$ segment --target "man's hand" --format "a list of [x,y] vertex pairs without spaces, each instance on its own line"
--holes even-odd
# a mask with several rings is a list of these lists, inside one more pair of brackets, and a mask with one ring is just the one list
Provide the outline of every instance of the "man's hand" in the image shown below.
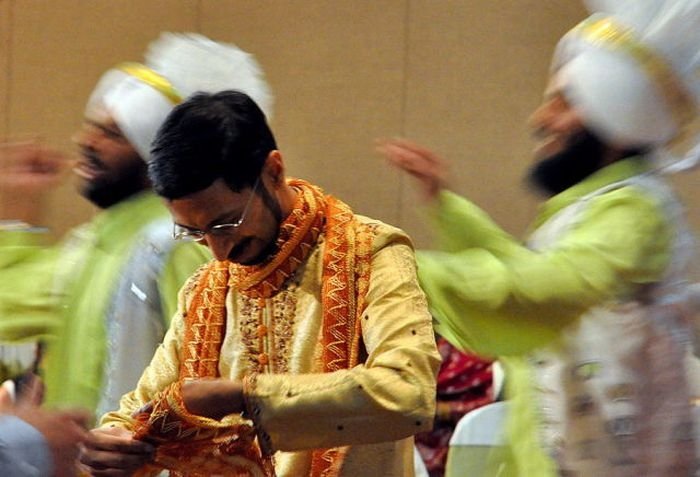
[[43,385],[38,377],[30,380],[26,395],[16,403],[12,394],[4,384],[0,391],[0,413],[7,414],[13,414],[33,427],[42,434],[51,453],[55,477],[74,476],[76,472],[76,458],[78,454],[78,447],[88,438],[86,427],[91,415],[87,411],[79,410],[49,411],[38,407],[43,389]]
[[218,420],[229,414],[238,413],[244,411],[243,387],[241,382],[225,379],[203,379],[199,380],[186,380],[182,386],[182,398],[186,408],[189,412],[196,415],[203,416]]
[[51,451],[55,476],[73,476],[76,472],[76,460],[78,453],[78,446],[85,441],[88,435],[86,428],[90,413],[80,410],[52,411],[21,406],[15,414],[42,433]]
[[440,158],[429,150],[410,141],[403,139],[388,139],[377,142],[376,150],[386,158],[391,164],[415,177],[418,181],[424,196],[428,201],[435,198],[440,190],[446,186],[447,168],[446,163]]
[[133,439],[133,432],[117,427],[94,429],[90,432],[79,457],[80,463],[84,465],[92,476],[124,477],[132,475],[136,470],[152,460],[155,449],[152,445],[145,442]]
[[0,143],[0,205],[2,205],[0,219],[13,219],[20,220],[30,223],[37,223],[42,206],[41,199],[45,196],[47,191],[58,185],[64,174],[68,170],[69,162],[63,154],[41,145],[34,140]]

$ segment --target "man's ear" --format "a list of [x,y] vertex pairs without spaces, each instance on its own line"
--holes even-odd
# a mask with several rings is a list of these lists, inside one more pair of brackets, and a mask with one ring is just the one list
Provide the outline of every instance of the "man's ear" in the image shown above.
[[270,182],[276,186],[284,183],[284,165],[281,153],[277,150],[273,150],[268,154],[262,174],[266,175]]

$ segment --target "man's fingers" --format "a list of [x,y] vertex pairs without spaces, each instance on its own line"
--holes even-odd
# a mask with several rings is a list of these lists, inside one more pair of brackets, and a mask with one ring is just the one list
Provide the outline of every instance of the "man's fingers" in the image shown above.
[[31,179],[42,180],[47,182],[61,178],[72,166],[73,160],[63,153],[40,144],[34,141],[23,141],[19,142],[5,143],[0,144],[0,169],[4,174],[3,183],[12,181],[22,183]]
[[92,449],[86,449],[80,452],[79,459],[80,463],[96,470],[116,469],[129,470],[134,470],[142,466],[150,460],[151,454],[132,454],[115,452],[99,451]]
[[417,179],[427,199],[432,200],[441,188],[445,187],[446,169],[446,163],[439,157],[427,149],[409,140],[398,138],[380,140],[376,142],[376,150],[381,154],[393,165]]
[[392,164],[410,174],[420,178],[432,178],[442,174],[434,162],[428,161],[422,156],[417,155],[411,151],[393,146],[387,146],[380,150]]
[[441,164],[444,162],[439,157],[430,150],[412,141],[402,138],[392,138],[390,139],[384,139],[379,141],[379,147],[383,147],[390,151],[399,152],[403,154],[407,157],[411,157],[432,164]]
[[129,454],[134,454],[147,455],[152,454],[154,447],[150,444],[133,438],[131,433],[122,429],[113,428],[107,429],[97,429],[90,432],[90,438],[86,446],[88,450],[115,452]]

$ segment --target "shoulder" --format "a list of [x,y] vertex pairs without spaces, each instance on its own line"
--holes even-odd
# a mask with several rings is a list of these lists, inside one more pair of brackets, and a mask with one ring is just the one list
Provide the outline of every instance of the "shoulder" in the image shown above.
[[356,215],[359,233],[370,234],[372,247],[374,253],[388,246],[397,245],[403,245],[413,250],[413,244],[408,234],[401,229],[376,219],[361,215]]
[[630,215],[630,219],[637,217],[664,221],[664,217],[669,208],[679,206],[680,204],[667,186],[662,181],[648,180],[644,179],[626,182],[599,192],[590,197],[589,212],[593,214],[611,211],[624,211]]

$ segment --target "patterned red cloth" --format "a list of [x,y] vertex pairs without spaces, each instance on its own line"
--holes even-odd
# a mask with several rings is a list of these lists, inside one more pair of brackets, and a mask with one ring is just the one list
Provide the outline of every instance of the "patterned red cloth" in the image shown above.
[[493,402],[492,387],[492,370],[491,361],[458,350],[443,338],[438,336],[438,349],[443,360],[437,378],[437,409],[433,431],[416,434],[416,446],[431,477],[440,477],[444,476],[449,441],[460,418],[469,411]]

